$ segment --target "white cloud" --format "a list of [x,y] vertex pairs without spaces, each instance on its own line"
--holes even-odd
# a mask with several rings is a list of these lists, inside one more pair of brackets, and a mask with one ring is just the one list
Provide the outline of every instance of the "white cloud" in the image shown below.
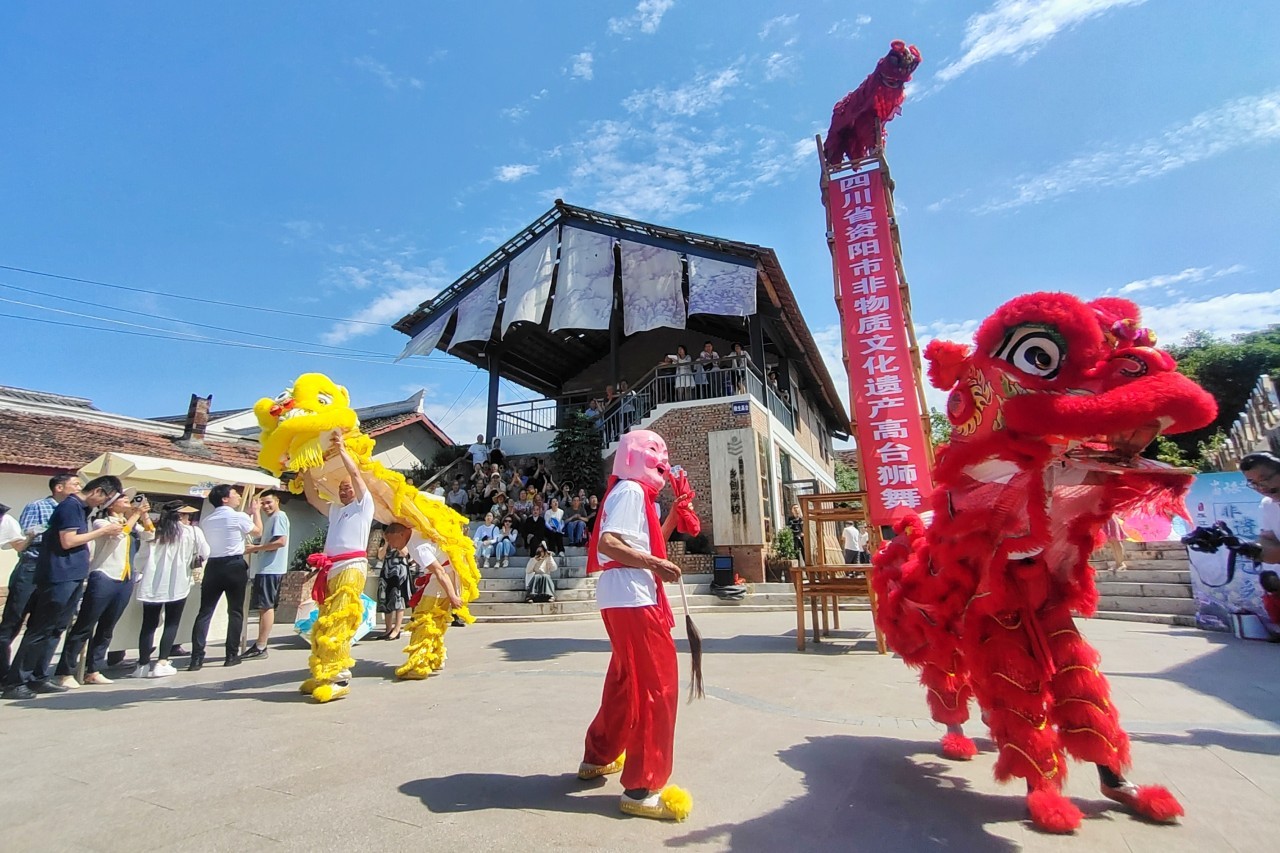
[[315,221],[301,219],[284,222],[283,226],[294,239],[306,241],[317,235],[324,228],[323,223]]
[[421,80],[415,77],[399,75],[392,71],[389,67],[369,56],[362,56],[351,61],[352,66],[368,72],[378,78],[384,87],[392,91],[399,90],[403,85],[415,89],[422,89],[424,84]]
[[501,116],[514,122],[520,121],[529,114],[528,108],[522,105],[516,105],[511,107],[505,108],[499,111]]
[[693,80],[673,90],[659,87],[632,93],[621,103],[628,112],[641,112],[647,110],[666,116],[692,116],[715,107],[728,98],[730,89],[741,82],[739,71],[735,65],[714,73],[708,72],[699,73]]
[[623,18],[611,18],[608,22],[609,33],[623,35],[637,29],[641,32],[647,34],[656,33],[661,23],[663,16],[674,6],[675,0],[640,0],[633,14]]
[[534,164],[510,164],[501,166],[495,169],[495,179],[501,182],[508,183],[517,181],[531,175],[537,174],[539,167]]
[[765,59],[765,80],[770,81],[791,76],[795,73],[797,65],[795,56],[779,52],[775,52]]
[[1177,284],[1186,283],[1197,283],[1209,280],[1213,280],[1245,271],[1246,267],[1238,263],[1224,268],[1202,267],[1185,269],[1177,273],[1158,275],[1132,281],[1114,291],[1121,295],[1127,295],[1145,290],[1158,289],[1168,289]]
[[1166,306],[1142,306],[1142,322],[1157,333],[1162,343],[1169,344],[1181,341],[1189,332],[1201,330],[1223,338],[1280,324],[1280,289],[1269,291],[1246,293],[1232,293],[1201,299],[1183,299]]
[[440,292],[449,282],[441,262],[434,262],[428,266],[405,266],[394,260],[385,260],[380,263],[363,266],[344,265],[335,271],[338,279],[359,290],[377,289],[381,291],[350,317],[356,322],[342,321],[334,324],[319,337],[326,344],[340,344],[357,337],[374,333],[378,330],[377,324],[389,324]]
[[568,72],[571,76],[587,80],[593,79],[593,54],[589,51],[584,51],[571,57],[571,65]]
[[1031,56],[1058,33],[1116,8],[1143,4],[1146,0],[997,0],[989,10],[972,16],[966,22],[961,58],[944,66],[935,76],[943,83],[953,80],[978,64],[1009,55],[1021,61]]
[[707,201],[743,201],[762,186],[775,184],[800,169],[815,155],[812,140],[791,141],[766,128],[756,128],[760,136],[747,143],[731,138],[727,129],[701,128],[670,119],[649,121],[603,120],[588,125],[573,144],[562,146],[556,155],[568,163],[566,184],[547,191],[547,198],[593,196],[589,206],[637,218],[670,217],[698,209]]
[[761,40],[765,39],[776,30],[780,30],[790,28],[798,19],[799,13],[790,15],[780,15],[770,19],[763,24],[758,36]]
[[974,211],[982,213],[1004,210],[1037,203],[1088,188],[1132,185],[1225,153],[1237,148],[1280,140],[1280,89],[1262,95],[1241,97],[1199,114],[1157,136],[1126,146],[1110,146],[1063,162],[1038,175],[1021,178],[1015,185],[1011,196],[990,202]]
[[871,23],[871,15],[861,14],[851,21],[846,18],[833,23],[827,31],[827,35],[851,39],[860,37],[862,28]]

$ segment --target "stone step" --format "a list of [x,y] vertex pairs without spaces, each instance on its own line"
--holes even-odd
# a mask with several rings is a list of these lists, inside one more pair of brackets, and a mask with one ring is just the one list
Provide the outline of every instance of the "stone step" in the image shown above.
[[1194,616],[1197,608],[1196,601],[1192,598],[1153,597],[1133,596],[1109,596],[1099,600],[1098,611],[1148,613]]
[[[600,618],[594,602],[558,602],[542,604],[529,603],[492,605],[483,612],[476,610],[476,605],[472,604],[472,612],[480,623],[573,621]],[[757,613],[762,612],[794,612],[794,601],[778,601],[756,602],[753,595],[739,601],[724,601],[712,596],[690,597],[690,613],[696,615],[700,613],[721,612]],[[841,604],[841,611],[865,611],[870,608],[865,600],[844,600]],[[678,624],[684,609],[676,604],[674,607]],[[677,631],[677,639],[683,630],[681,626]]]
[[1166,583],[1190,584],[1190,569],[1170,569],[1157,570],[1131,569],[1123,571],[1098,571],[1095,576],[1096,583],[1113,582]]
[[1126,548],[1126,561],[1131,562],[1139,560],[1187,561],[1187,555],[1185,547],[1181,547],[1177,550],[1159,550],[1143,548],[1133,549]]
[[[1188,560],[1160,559],[1126,559],[1127,568],[1123,573],[1131,571],[1189,571],[1189,564]],[[1110,564],[1106,564],[1105,571],[1110,571]],[[1102,568],[1095,565],[1095,570]]]
[[[470,609],[474,612],[478,606],[490,604],[517,603],[524,603],[526,594],[522,584],[519,588],[500,591],[487,591],[475,602],[470,605]],[[594,601],[595,593],[593,589],[564,589],[558,587],[556,591],[556,602]]]
[[[497,578],[487,577],[482,579],[479,584],[482,597],[489,591],[503,591],[524,588],[524,577],[522,573],[519,577],[507,578]],[[581,577],[566,577],[558,575],[555,579],[557,589],[584,589],[593,590],[596,582],[595,576]]]
[[1166,552],[1174,552],[1185,553],[1185,547],[1180,540],[1171,540],[1140,542],[1124,541],[1124,545],[1126,552],[1136,551],[1140,550]]
[[1190,583],[1143,583],[1124,580],[1101,581],[1096,584],[1099,594],[1104,598],[1112,596],[1126,596],[1188,598],[1192,598],[1192,588]]
[[1116,611],[1107,611],[1099,610],[1093,618],[1111,621],[1123,621],[1191,627],[1196,627],[1196,622],[1193,615]]

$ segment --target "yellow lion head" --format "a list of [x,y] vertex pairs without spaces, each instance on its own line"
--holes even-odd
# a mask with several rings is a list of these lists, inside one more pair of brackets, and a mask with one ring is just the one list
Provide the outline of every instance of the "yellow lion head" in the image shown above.
[[321,466],[328,442],[326,436],[336,428],[348,432],[359,429],[357,413],[351,408],[348,391],[323,374],[307,373],[299,376],[292,385],[274,398],[262,398],[254,405],[254,412],[261,429],[259,465],[277,476],[286,471],[300,471]]

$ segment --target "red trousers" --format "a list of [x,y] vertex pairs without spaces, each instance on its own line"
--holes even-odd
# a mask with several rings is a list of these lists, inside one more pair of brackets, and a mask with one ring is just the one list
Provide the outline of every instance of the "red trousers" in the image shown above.
[[658,790],[665,786],[671,775],[675,724],[678,700],[678,669],[675,646],[670,629],[658,607],[649,606],[633,608],[607,608],[601,611],[612,649],[600,708],[586,735],[584,762],[601,765],[615,761],[625,750],[627,759],[620,779],[624,788]]

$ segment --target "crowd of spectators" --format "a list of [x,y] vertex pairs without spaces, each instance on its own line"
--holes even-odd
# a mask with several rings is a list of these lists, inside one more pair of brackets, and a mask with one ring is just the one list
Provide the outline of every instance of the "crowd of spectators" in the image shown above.
[[[465,516],[480,523],[473,530],[477,560],[482,568],[507,567],[518,546],[531,554],[539,543],[544,543],[552,555],[563,555],[566,546],[585,546],[598,511],[599,497],[567,480],[559,482],[540,457],[510,458],[501,450],[500,438],[487,445],[481,434],[467,452],[471,475],[456,475],[444,495],[446,503]],[[611,387],[608,392],[616,397]]]

